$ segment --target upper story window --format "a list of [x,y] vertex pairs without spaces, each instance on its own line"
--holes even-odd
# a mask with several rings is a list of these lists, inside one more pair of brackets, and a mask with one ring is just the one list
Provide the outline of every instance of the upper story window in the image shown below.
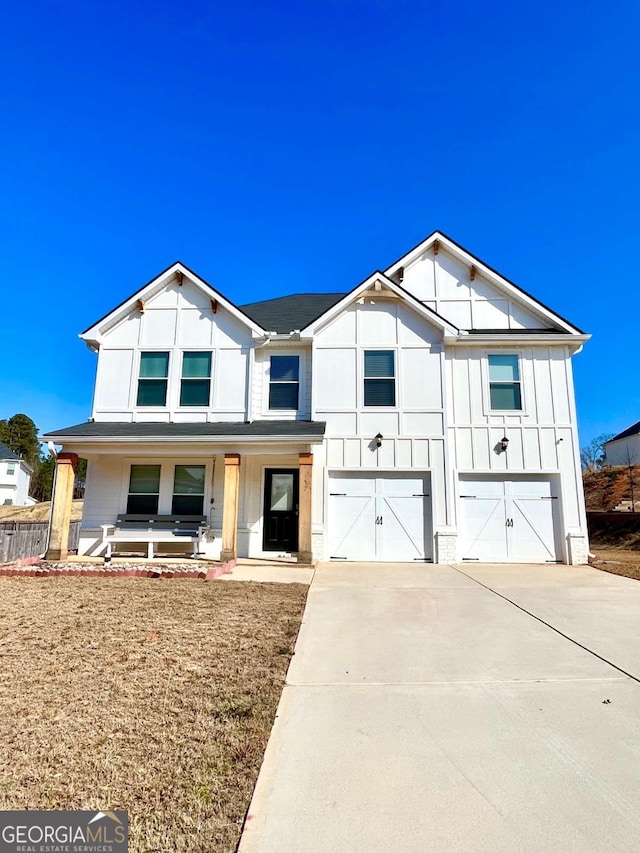
[[172,502],[172,515],[203,515],[205,479],[205,465],[178,465],[175,466]]
[[182,362],[182,376],[180,394],[180,406],[208,406],[210,401],[211,370],[212,358],[211,352],[184,352]]
[[269,409],[297,410],[299,405],[299,356],[295,355],[271,356],[270,361],[269,392]]
[[169,352],[142,352],[141,356],[137,398],[137,406],[166,406],[169,358]]
[[161,465],[131,465],[130,480],[126,514],[147,514],[154,515],[158,514]]
[[520,376],[519,357],[514,354],[491,354],[488,356],[490,401],[492,410],[513,411],[522,410],[522,397]]
[[8,462],[10,463],[7,463],[7,475],[11,475],[10,476],[15,474],[16,467],[16,463],[12,462]]
[[395,370],[395,352],[391,350],[366,350],[364,354],[364,406],[396,406]]

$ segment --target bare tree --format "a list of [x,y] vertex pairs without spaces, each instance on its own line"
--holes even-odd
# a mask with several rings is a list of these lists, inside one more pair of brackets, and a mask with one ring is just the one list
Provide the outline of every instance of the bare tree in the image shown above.
[[605,450],[604,445],[609,439],[613,437],[613,434],[602,434],[590,440],[592,441],[580,450],[581,465],[583,470],[591,472],[598,470],[605,464]]
[[635,466],[638,461],[638,455],[636,450],[627,442],[624,453],[624,464],[627,469],[629,484],[631,504],[631,512],[635,512],[634,479],[634,474]]

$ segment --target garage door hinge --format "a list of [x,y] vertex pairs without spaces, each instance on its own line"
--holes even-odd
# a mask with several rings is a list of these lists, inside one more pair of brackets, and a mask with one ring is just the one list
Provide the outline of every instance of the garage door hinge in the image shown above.
[[557,496],[542,496],[541,499],[544,500],[556,500],[558,499]]
[[347,494],[345,493],[330,493],[330,496],[347,496]]
[[479,558],[475,558],[463,557],[463,561],[479,561]]
[[428,497],[431,495],[429,494],[414,494],[411,496],[418,497]]
[[474,495],[460,495],[461,498],[474,499],[477,497]]
[[347,558],[345,557],[331,556],[330,559],[333,560],[347,560]]

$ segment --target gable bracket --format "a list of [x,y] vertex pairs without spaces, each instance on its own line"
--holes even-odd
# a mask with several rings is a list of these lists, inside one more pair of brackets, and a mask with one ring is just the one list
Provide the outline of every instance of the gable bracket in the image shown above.
[[469,277],[470,275],[470,281],[473,282],[476,276],[477,270],[477,268],[473,263],[470,268],[470,272]]
[[136,304],[137,306],[138,311],[142,314],[144,313],[145,309],[145,303],[142,299],[138,299]]
[[218,302],[214,299],[212,297],[211,301],[211,305],[212,313],[216,315],[218,307]]
[[439,250],[440,246],[440,242],[437,238],[433,243],[433,247],[434,255],[438,255]]

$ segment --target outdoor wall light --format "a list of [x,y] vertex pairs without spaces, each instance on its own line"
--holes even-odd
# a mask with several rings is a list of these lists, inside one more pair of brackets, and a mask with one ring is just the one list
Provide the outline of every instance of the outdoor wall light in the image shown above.
[[506,452],[508,448],[509,440],[505,435],[500,441],[500,445],[503,452]]
[[380,432],[375,437],[376,448],[380,448],[382,444],[383,436]]

